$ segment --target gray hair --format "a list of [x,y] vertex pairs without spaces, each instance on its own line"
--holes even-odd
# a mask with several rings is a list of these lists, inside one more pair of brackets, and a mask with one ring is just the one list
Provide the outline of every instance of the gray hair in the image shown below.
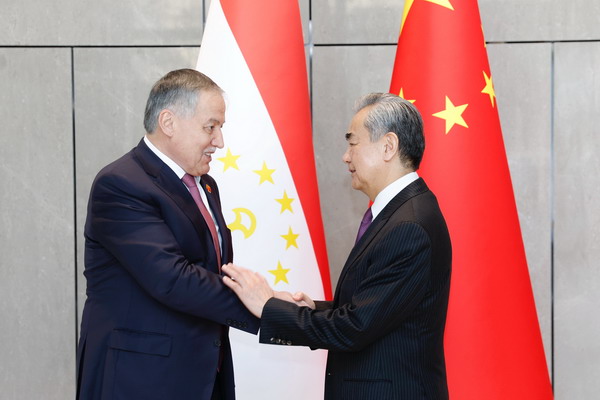
[[400,158],[405,167],[417,170],[422,159],[425,147],[422,118],[416,107],[408,101],[396,95],[388,93],[370,93],[357,100],[355,107],[355,112],[369,107],[364,123],[365,128],[369,131],[371,142],[376,141],[389,132],[395,133],[398,137]]
[[158,117],[161,111],[165,109],[169,109],[178,115],[185,117],[191,117],[194,113],[198,102],[198,98],[202,91],[214,90],[223,93],[222,89],[213,81],[207,76],[198,71],[191,69],[180,69],[168,73],[155,83],[150,92],[147,102],[144,117],[144,125],[146,132],[151,133],[156,130],[158,122]]

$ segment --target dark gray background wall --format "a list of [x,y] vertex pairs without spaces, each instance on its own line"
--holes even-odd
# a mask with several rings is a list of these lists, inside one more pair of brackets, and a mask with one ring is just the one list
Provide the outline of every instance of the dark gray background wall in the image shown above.
[[[1,0],[0,27],[0,319],[0,395],[4,399],[65,399],[74,397],[76,340],[84,293],[82,228],[90,183],[98,169],[131,148],[143,135],[141,120],[146,97],[152,83],[171,69],[195,66],[209,0],[180,0],[174,3],[151,0],[114,1],[60,0],[46,3],[32,0]],[[510,167],[549,368],[558,400],[595,398],[600,390],[600,321],[597,310],[600,299],[600,211],[599,207],[600,91],[600,0],[479,0]],[[341,157],[346,143],[341,139],[352,113],[352,104],[361,93],[388,90],[404,1],[390,0],[300,0],[312,96],[315,153],[333,284],[349,251],[367,199],[352,190]]]

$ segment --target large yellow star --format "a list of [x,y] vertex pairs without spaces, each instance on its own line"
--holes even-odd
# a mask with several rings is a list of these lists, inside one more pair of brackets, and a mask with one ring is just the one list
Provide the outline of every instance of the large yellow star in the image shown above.
[[296,240],[299,236],[299,234],[294,234],[290,226],[287,234],[285,235],[279,235],[286,240],[286,250],[291,246],[298,248],[298,246]]
[[492,106],[493,107],[495,107],[495,103],[494,101],[495,97],[495,93],[493,84],[492,77],[488,77],[485,71],[483,71],[483,73],[486,85],[482,91],[480,92],[485,94],[489,95]]
[[446,95],[445,100],[445,105],[446,109],[437,113],[433,114],[433,116],[446,120],[445,127],[445,133],[447,134],[454,125],[458,124],[464,127],[468,128],[468,126],[464,120],[462,114],[465,110],[469,104],[465,104],[458,106],[454,106],[450,99]]
[[444,7],[445,7],[451,10],[455,10],[454,9],[452,5],[449,0],[424,0]]
[[275,280],[274,284],[276,284],[280,281],[284,281],[285,283],[289,283],[286,274],[291,270],[289,269],[284,269],[281,264],[279,260],[278,262],[277,269],[267,271],[269,272],[274,275],[275,275]]
[[239,155],[233,155],[231,152],[230,148],[227,148],[227,153],[225,157],[218,158],[218,160],[224,163],[224,167],[223,171],[227,171],[228,168],[234,168],[238,170],[240,169],[237,165],[237,159],[241,156]]
[[[405,3],[402,20],[401,25],[400,33],[401,33],[408,15],[413,4],[415,0],[406,0]],[[451,10],[455,10],[454,9],[452,5],[449,0],[424,0],[444,7],[445,7]]]
[[405,21],[413,4],[414,0],[406,0],[405,3],[404,8],[403,15],[402,19],[400,32],[402,32],[402,30],[405,24]]
[[263,162],[263,165],[261,170],[256,170],[252,171],[254,172],[260,176],[260,180],[259,185],[266,181],[270,182],[270,183],[274,184],[273,180],[272,175],[275,171],[275,169],[268,169],[266,162]]
[[408,101],[412,103],[414,103],[416,100],[413,99],[413,100],[406,99],[403,92],[403,88],[401,88],[399,94],[399,96]]
[[294,199],[288,197],[286,191],[284,190],[283,198],[275,200],[281,204],[281,212],[279,213],[283,213],[286,209],[293,213],[293,210],[291,204]]

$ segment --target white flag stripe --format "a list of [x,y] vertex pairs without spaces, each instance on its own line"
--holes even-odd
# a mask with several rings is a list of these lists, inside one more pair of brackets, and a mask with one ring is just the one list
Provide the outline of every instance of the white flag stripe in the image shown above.
[[[225,219],[229,225],[237,220],[239,229],[232,229],[234,244],[234,262],[261,272],[276,290],[305,291],[317,300],[324,297],[320,274],[304,213],[280,142],[260,93],[226,20],[219,1],[212,0],[199,57],[197,69],[212,78],[226,93],[227,110],[224,131],[225,147],[213,156],[210,173],[219,183]],[[264,345],[258,343],[257,337],[234,330],[230,331],[236,377],[236,394],[239,399],[317,399],[322,397],[326,352],[299,347]],[[254,171],[261,171],[266,163],[266,169],[275,170],[272,174],[263,172],[274,181],[265,180],[261,183],[261,175]],[[227,158],[228,153],[232,156],[227,164],[218,159]]]

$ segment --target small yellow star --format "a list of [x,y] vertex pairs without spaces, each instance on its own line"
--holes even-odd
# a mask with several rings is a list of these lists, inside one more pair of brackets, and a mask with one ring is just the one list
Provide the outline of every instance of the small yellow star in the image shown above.
[[267,271],[275,275],[275,280],[274,284],[276,284],[280,281],[284,281],[285,283],[289,283],[286,274],[291,270],[289,269],[284,269],[281,264],[279,260],[278,262],[277,269]]
[[452,5],[449,0],[424,0],[444,7],[445,7],[451,10],[455,10],[454,9]]
[[486,85],[482,91],[480,92],[485,94],[489,95],[492,106],[493,107],[495,107],[495,101],[494,103],[495,96],[495,92],[493,84],[492,77],[488,77],[485,71],[483,71],[484,78],[486,83]]
[[279,213],[283,213],[286,209],[293,213],[293,210],[291,204],[294,199],[288,197],[286,191],[284,190],[283,198],[275,200],[281,204],[281,212]]
[[299,234],[294,234],[290,226],[287,234],[285,235],[279,235],[286,240],[286,250],[291,246],[298,248],[298,246],[296,240],[299,236]]
[[256,170],[252,171],[254,172],[260,176],[260,180],[259,185],[266,181],[270,182],[270,183],[274,184],[274,182],[272,178],[272,175],[275,171],[275,169],[268,169],[266,162],[263,162],[263,165],[261,170]]
[[437,113],[433,114],[433,116],[446,120],[445,127],[445,133],[447,134],[454,125],[457,124],[462,126],[468,128],[468,126],[464,120],[462,114],[465,110],[469,104],[465,104],[458,106],[454,106],[450,99],[446,95],[445,100],[445,105],[446,109]]
[[227,148],[227,153],[225,157],[218,158],[218,160],[224,163],[224,167],[223,171],[227,171],[228,168],[234,168],[238,170],[239,170],[239,168],[237,164],[237,159],[241,156],[239,155],[233,155],[231,152],[230,148]]
[[399,94],[400,97],[412,103],[413,103],[417,100],[412,100],[406,99],[403,92],[403,88],[401,88]]

